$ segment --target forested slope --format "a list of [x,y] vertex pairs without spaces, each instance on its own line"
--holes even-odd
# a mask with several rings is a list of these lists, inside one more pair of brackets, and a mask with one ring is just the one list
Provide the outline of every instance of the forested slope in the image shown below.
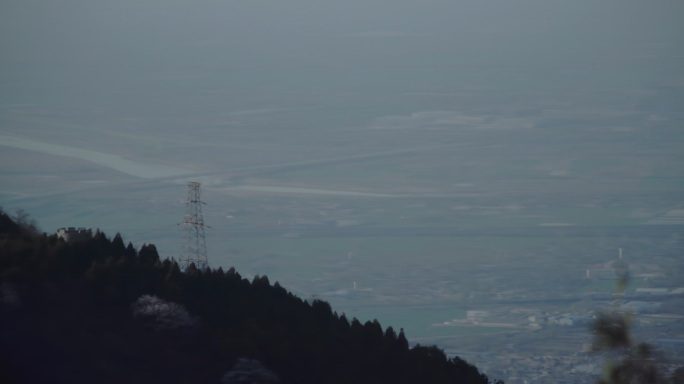
[[177,263],[159,256],[154,245],[145,245],[137,250],[117,235],[110,239],[98,230],[90,240],[67,243],[53,235],[40,234],[30,226],[19,225],[3,212],[0,216],[0,381],[40,383],[139,383],[162,382],[195,383],[279,382],[288,383],[488,383],[488,379],[473,366],[458,358],[450,359],[437,347],[409,346],[403,331],[383,327],[376,321],[359,322],[334,312],[326,301],[303,301],[263,275],[248,281],[232,268],[201,271],[193,268],[181,273]]

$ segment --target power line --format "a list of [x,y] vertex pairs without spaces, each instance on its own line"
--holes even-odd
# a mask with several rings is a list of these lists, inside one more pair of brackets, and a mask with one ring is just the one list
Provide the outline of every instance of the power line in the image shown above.
[[208,268],[208,261],[205,238],[204,223],[201,206],[206,203],[201,201],[200,190],[201,183],[197,182],[188,182],[188,194],[186,204],[186,212],[182,223],[184,235],[183,238],[183,251],[180,258],[180,268],[185,271],[193,263],[198,270],[203,270]]

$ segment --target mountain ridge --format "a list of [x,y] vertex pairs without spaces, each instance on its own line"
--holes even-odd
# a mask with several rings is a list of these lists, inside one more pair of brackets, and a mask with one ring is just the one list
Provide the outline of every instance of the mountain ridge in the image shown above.
[[410,347],[402,329],[383,328],[377,320],[362,322],[334,312],[329,303],[321,300],[304,301],[265,276],[256,276],[249,282],[233,268],[199,270],[193,266],[182,272],[175,261],[161,258],[153,244],[144,244],[138,251],[118,234],[111,239],[99,230],[88,240],[71,242],[37,231],[35,225],[17,222],[4,212],[0,212],[0,313],[6,324],[1,333],[0,376],[7,382],[126,382],[231,383],[235,382],[324,383],[490,383],[488,377],[459,357],[449,358],[438,347],[417,345]]

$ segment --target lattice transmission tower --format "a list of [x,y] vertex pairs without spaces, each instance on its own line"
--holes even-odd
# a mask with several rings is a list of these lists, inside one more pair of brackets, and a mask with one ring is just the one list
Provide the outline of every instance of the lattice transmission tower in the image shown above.
[[183,250],[180,260],[180,268],[185,271],[192,263],[200,270],[208,269],[208,260],[205,239],[205,226],[202,214],[202,205],[206,205],[201,200],[201,196],[200,189],[201,183],[197,182],[188,182],[188,194],[186,204],[186,212],[182,223],[183,227]]

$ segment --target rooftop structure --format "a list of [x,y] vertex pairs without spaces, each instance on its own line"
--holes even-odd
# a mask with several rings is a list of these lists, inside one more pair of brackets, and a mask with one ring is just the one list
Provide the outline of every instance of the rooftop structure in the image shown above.
[[85,240],[92,238],[92,229],[88,228],[78,227],[80,228],[72,227],[68,227],[66,228],[61,228],[57,229],[56,233],[57,237],[62,239],[66,242],[80,241]]

